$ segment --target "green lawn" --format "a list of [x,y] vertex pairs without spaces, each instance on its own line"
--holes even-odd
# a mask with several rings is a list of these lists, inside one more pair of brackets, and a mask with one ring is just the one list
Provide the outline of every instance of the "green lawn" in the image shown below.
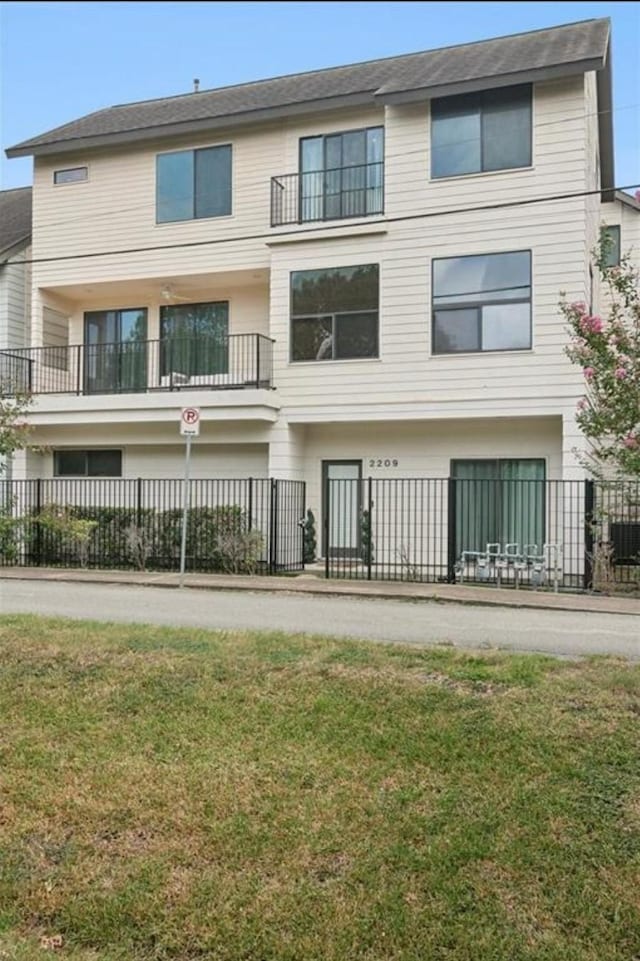
[[313,637],[128,627],[21,617],[0,618],[0,961],[42,959],[57,942],[56,956],[77,961],[401,961],[631,961],[640,954],[640,667],[608,658],[572,663],[537,657],[376,646]]

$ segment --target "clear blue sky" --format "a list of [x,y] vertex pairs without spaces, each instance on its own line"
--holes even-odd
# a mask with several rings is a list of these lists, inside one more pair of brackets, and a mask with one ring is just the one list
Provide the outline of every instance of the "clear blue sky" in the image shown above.
[[[640,5],[636,2],[374,2],[0,2],[0,141],[3,148],[107,105],[188,92],[197,76],[202,89],[465,42],[589,18],[609,16],[613,23],[614,121],[616,132],[616,181],[618,185],[640,182]],[[2,152],[0,187],[5,188],[31,183],[31,159],[7,160]]]

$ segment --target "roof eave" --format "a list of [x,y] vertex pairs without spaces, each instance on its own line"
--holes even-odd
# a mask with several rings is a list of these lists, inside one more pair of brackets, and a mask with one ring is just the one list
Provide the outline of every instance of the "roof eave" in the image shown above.
[[238,114],[187,121],[107,134],[72,139],[31,146],[28,141],[7,149],[5,153],[8,158],[54,155],[75,152],[80,150],[174,137],[183,134],[199,133],[215,129],[230,128],[296,116],[302,114],[363,105],[375,106],[374,90],[352,94],[248,111]]
[[[612,83],[610,56],[606,55],[604,66],[597,74],[597,91],[598,131],[600,150],[600,186],[603,191],[601,198],[603,202],[613,201],[615,197],[615,180]],[[607,55],[610,51],[609,44],[607,46]]]
[[604,59],[599,57],[527,70],[475,78],[465,81],[442,85],[428,85],[410,90],[385,92],[383,88],[375,97],[377,101],[390,105],[416,102],[427,99],[478,91],[483,89],[517,85],[523,83],[541,82],[603,69]]
[[9,262],[12,257],[21,252],[31,244],[31,231],[17,241],[13,241],[10,245],[0,249],[0,267]]

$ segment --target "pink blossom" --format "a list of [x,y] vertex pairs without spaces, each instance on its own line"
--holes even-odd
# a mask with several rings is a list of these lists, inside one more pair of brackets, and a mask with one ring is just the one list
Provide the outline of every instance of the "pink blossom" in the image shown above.
[[591,380],[593,377],[595,372],[593,367],[585,367],[583,371],[584,375],[587,380]]
[[578,401],[577,405],[577,409],[581,411],[585,410],[587,407],[587,402],[586,398],[582,398]]
[[640,190],[636,190],[635,194],[635,198],[640,204]]
[[570,305],[571,310],[577,313],[582,314],[586,314],[586,306],[584,302],[575,302]]
[[616,379],[621,380],[625,379],[627,376],[627,370],[623,367],[619,367],[615,369],[614,375]]
[[624,438],[624,446],[629,449],[634,449],[639,446],[639,442],[638,437],[631,434]]
[[588,333],[601,333],[603,329],[603,324],[601,318],[597,316],[584,315],[580,321],[580,326],[583,332]]

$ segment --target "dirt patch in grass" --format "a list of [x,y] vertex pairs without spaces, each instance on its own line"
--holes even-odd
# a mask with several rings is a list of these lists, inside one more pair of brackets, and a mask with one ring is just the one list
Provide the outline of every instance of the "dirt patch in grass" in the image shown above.
[[639,667],[608,659],[567,663],[537,657],[391,647],[300,636],[171,630],[12,617],[0,621],[0,961],[32,961],[51,955],[78,961],[424,961],[629,961],[640,952],[640,762]]

